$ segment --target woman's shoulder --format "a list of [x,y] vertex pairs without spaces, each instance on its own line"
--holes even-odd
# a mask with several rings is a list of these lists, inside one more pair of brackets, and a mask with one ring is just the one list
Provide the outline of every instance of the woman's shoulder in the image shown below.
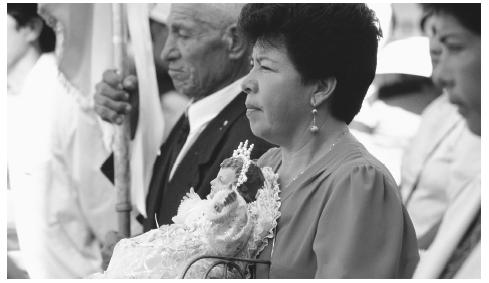
[[342,157],[337,159],[336,166],[336,171],[332,174],[339,175],[350,175],[356,172],[366,172],[365,178],[372,177],[376,175],[383,175],[388,182],[395,186],[396,186],[396,182],[389,171],[386,166],[370,153],[357,139],[353,137],[343,144],[340,150]]

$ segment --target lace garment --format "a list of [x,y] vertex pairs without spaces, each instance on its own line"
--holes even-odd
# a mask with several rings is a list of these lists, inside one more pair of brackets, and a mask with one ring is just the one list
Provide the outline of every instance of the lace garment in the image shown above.
[[[136,237],[121,240],[115,247],[108,269],[103,273],[94,274],[91,278],[178,278],[182,273],[187,263],[195,257],[203,255],[228,256],[244,258],[256,258],[257,254],[267,245],[268,239],[273,237],[273,230],[280,215],[279,209],[280,205],[277,177],[270,168],[262,168],[265,179],[264,186],[257,191],[256,201],[248,204],[235,189],[216,192],[209,195],[206,199],[202,199],[192,190],[182,199],[177,215],[173,218],[174,224],[161,226]],[[206,272],[215,260],[205,259],[196,262],[188,271],[185,278],[203,278]],[[209,275],[217,278],[223,271],[216,267]]]

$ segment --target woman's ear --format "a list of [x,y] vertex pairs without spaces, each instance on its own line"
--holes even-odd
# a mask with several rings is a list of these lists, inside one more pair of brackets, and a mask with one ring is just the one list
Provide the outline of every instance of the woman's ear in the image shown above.
[[40,18],[36,17],[32,19],[23,27],[24,29],[24,34],[27,41],[32,43],[37,41],[38,40],[44,26],[43,22]]
[[226,29],[223,36],[223,39],[226,43],[228,48],[229,54],[230,59],[239,59],[243,57],[246,53],[248,47],[243,35],[239,32],[236,24],[230,24]]
[[316,84],[316,88],[314,92],[311,97],[311,101],[310,99],[311,106],[315,107],[320,105],[326,101],[333,93],[336,88],[337,82],[337,81],[335,77],[330,77],[325,79],[321,80]]

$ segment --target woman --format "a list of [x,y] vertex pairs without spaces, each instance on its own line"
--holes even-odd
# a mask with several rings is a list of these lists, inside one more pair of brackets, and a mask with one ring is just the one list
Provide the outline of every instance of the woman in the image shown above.
[[371,155],[348,131],[348,125],[359,111],[363,99],[375,73],[379,32],[373,12],[362,4],[248,4],[243,8],[239,22],[240,28],[254,46],[252,57],[253,68],[243,82],[242,88],[248,94],[246,102],[247,114],[253,134],[281,147],[266,152],[258,162],[260,166],[271,166],[279,175],[282,206],[275,238],[261,255],[260,259],[271,259],[270,270],[257,270],[257,277],[284,278],[385,278],[410,277],[418,260],[417,246],[413,226],[401,202],[394,179],[383,165]]
[[[445,90],[451,103],[455,104],[470,130],[480,141],[481,131],[481,3],[440,3],[434,4],[422,4],[428,18],[433,23],[429,32],[431,49],[434,62],[433,81]],[[436,232],[432,243],[422,255],[413,278],[481,278],[481,188],[480,165],[479,161],[479,172],[465,183],[460,189],[457,194],[450,198],[445,212]]]

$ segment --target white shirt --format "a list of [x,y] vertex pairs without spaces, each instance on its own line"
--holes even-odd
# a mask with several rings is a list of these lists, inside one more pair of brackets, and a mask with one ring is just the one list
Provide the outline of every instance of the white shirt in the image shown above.
[[171,180],[176,169],[187,152],[207,126],[225,107],[241,93],[241,84],[244,78],[242,78],[214,93],[194,103],[190,104],[186,112],[188,116],[190,126],[190,130],[186,141],[176,159],[169,178]]
[[[458,113],[456,107],[449,103],[447,95],[443,94],[429,105],[423,114],[422,121],[419,131],[404,154],[402,166],[402,181],[401,192],[412,221],[419,239],[436,224],[440,221],[447,208],[457,194],[480,173],[481,159],[481,142],[480,137],[474,135],[468,130],[465,120]],[[412,191],[419,176],[419,180],[414,193]],[[413,194],[408,201],[409,194]]]
[[[420,253],[420,260],[413,276],[416,279],[427,278],[438,278],[446,265],[451,256],[481,207],[481,176],[479,174],[455,196],[453,200],[448,207],[435,238],[429,249]],[[455,278],[463,279],[474,278],[481,278],[481,247],[479,243],[471,252],[459,271],[455,274]]]
[[111,183],[98,169],[109,153],[103,144],[102,135],[93,110],[80,108],[73,93],[69,93],[60,80],[54,56],[50,54],[40,56],[17,93],[8,93],[8,165],[11,189],[14,195],[15,223],[23,260],[31,278],[79,278],[100,271],[101,258],[100,247],[107,231],[117,229],[117,216],[115,212],[115,192]]

